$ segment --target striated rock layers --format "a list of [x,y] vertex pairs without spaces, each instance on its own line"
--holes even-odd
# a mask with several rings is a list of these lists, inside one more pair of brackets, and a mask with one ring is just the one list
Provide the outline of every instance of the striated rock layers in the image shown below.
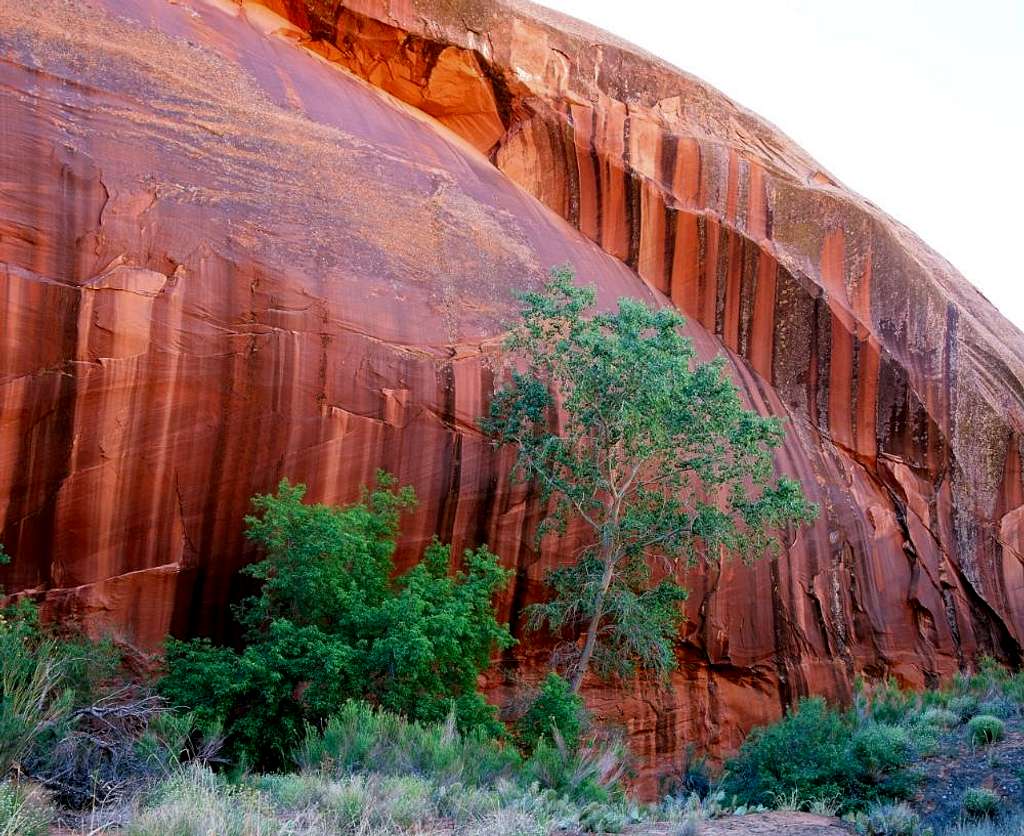
[[[944,677],[988,652],[1017,663],[1024,634],[1024,484],[1022,478],[1024,339],[954,269],[904,228],[835,181],[774,128],[699,81],[611,37],[517,0],[266,0],[36,0],[0,3],[0,539],[16,558],[0,579],[9,589],[33,592],[54,616],[73,617],[154,648],[165,633],[224,633],[238,567],[251,556],[240,533],[248,498],[285,476],[308,483],[315,500],[346,502],[383,466],[416,488],[422,502],[406,522],[399,560],[410,562],[435,531],[460,547],[486,541],[518,575],[500,606],[513,624],[566,546],[531,542],[539,508],[474,428],[494,383],[488,355],[520,289],[537,286],[550,266],[570,261],[607,303],[623,293],[670,301],[683,309],[702,357],[725,351],[752,406],[790,419],[778,467],[799,477],[824,511],[817,525],[790,535],[783,559],[694,573],[679,670],[667,690],[641,683],[624,694],[595,684],[587,693],[595,709],[626,724],[647,779],[673,766],[688,740],[724,750],[800,693],[847,695],[856,671],[921,685]],[[495,698],[538,675],[549,649],[529,636],[488,675]]]

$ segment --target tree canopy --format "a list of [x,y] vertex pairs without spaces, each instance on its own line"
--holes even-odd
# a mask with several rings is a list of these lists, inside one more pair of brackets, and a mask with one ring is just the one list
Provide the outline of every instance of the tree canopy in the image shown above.
[[559,268],[543,291],[524,294],[522,316],[504,343],[513,365],[505,383],[496,391],[482,425],[498,445],[514,445],[518,451],[515,476],[535,481],[549,505],[539,534],[563,529],[575,519],[592,534],[581,553],[549,575],[551,599],[532,608],[531,623],[558,631],[582,629],[584,641],[572,665],[575,691],[592,665],[600,675],[628,675],[643,667],[665,674],[675,665],[674,642],[679,629],[685,592],[675,579],[677,568],[735,553],[747,560],[778,551],[778,530],[813,519],[818,510],[804,496],[798,481],[775,475],[773,452],[785,438],[781,421],[746,410],[721,358],[698,364],[691,341],[681,334],[682,316],[670,308],[653,309],[634,299],[621,299],[613,312],[587,314],[595,301],[594,289],[576,286],[570,268]]

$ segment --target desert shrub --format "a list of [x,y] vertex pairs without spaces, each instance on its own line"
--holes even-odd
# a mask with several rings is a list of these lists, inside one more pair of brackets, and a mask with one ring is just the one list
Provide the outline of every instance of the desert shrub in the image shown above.
[[702,819],[698,815],[690,814],[685,817],[682,821],[678,823],[669,831],[671,836],[700,836],[703,829]]
[[743,805],[775,805],[783,798],[792,806],[806,809],[816,801],[825,802],[838,798],[841,811],[857,810],[876,800],[906,797],[912,790],[915,775],[908,769],[916,752],[908,729],[870,719],[859,725],[855,716],[830,708],[821,698],[805,698],[778,723],[754,730],[743,743],[737,756],[727,762],[722,787],[728,797]]
[[10,769],[29,753],[36,742],[44,733],[60,724],[69,714],[74,704],[74,692],[67,680],[69,662],[60,641],[41,634],[31,619],[21,617],[27,610],[6,608],[0,615],[0,777],[6,775]]
[[677,774],[670,775],[663,781],[662,789],[671,798],[686,800],[692,796],[701,799],[707,798],[711,790],[711,774],[706,756],[697,756],[694,745],[690,744],[686,747],[681,768]]
[[949,709],[938,707],[934,707],[926,710],[919,716],[919,724],[939,729],[946,730],[956,726],[960,721],[959,715]]
[[250,836],[257,833],[261,836],[282,836],[293,831],[276,817],[271,806],[258,791],[244,787],[231,785],[204,766],[190,766],[172,774],[150,797],[147,805],[125,830],[131,836],[206,836],[214,833],[220,836]]
[[869,711],[871,719],[882,724],[897,725],[906,721],[913,715],[917,713],[920,705],[920,698],[916,693],[902,689],[894,679],[888,679],[872,691],[868,697]]
[[396,578],[392,561],[400,512],[415,501],[410,489],[397,490],[387,474],[379,474],[379,489],[365,492],[358,503],[344,508],[303,504],[305,488],[282,482],[276,495],[254,497],[257,514],[247,518],[247,536],[265,549],[265,559],[242,570],[260,583],[260,591],[237,606],[236,615],[244,630],[244,647],[240,652],[203,641],[167,642],[167,672],[159,688],[173,703],[193,707],[201,723],[223,723],[229,755],[253,765],[282,766],[308,723],[321,724],[349,699],[369,699],[387,709],[427,723],[444,721],[454,701],[459,728],[480,728],[495,736],[504,731],[493,710],[476,690],[476,677],[489,663],[492,651],[513,643],[506,626],[497,622],[491,598],[510,576],[485,547],[464,553],[461,571],[450,573],[451,551],[435,540],[426,550],[421,563]]
[[1019,705],[1015,700],[1002,694],[998,694],[989,697],[979,703],[977,711],[978,715],[988,715],[997,717],[1003,719],[1007,719],[1014,716],[1019,713]]
[[971,819],[959,822],[955,825],[943,831],[943,836],[1022,836],[1024,832],[1024,813],[1019,813],[994,819]]
[[906,803],[892,804],[885,803],[872,806],[866,813],[858,816],[856,824],[857,832],[869,836],[919,836],[923,832],[920,818]]
[[997,717],[989,715],[979,714],[970,720],[967,727],[971,742],[975,745],[986,745],[1002,739],[1005,733],[1005,723]]
[[912,792],[914,776],[906,770],[914,758],[915,749],[908,731],[900,726],[872,722],[854,731],[851,740],[851,750],[858,772],[857,781],[864,789],[863,794],[865,798],[899,798],[908,796]]
[[219,746],[217,737],[205,735],[198,730],[193,716],[172,711],[162,699],[141,689],[124,688],[113,692],[88,705],[73,710],[53,740],[36,747],[25,763],[26,772],[44,784],[62,806],[76,810],[129,803],[140,794],[164,779],[183,763],[194,760],[204,763],[214,756]]
[[974,694],[962,694],[951,699],[948,706],[949,710],[953,712],[959,717],[962,722],[966,722],[977,713],[979,705],[979,699]]
[[963,797],[962,804],[965,813],[970,816],[981,818],[994,816],[1000,808],[1001,800],[998,794],[988,788],[974,787],[966,790]]
[[550,743],[546,737],[539,739],[532,755],[525,765],[524,773],[541,787],[565,796],[575,803],[602,804],[621,796],[623,779],[627,772],[627,752],[622,742],[614,738],[592,736],[582,741],[575,747],[570,747],[557,730],[553,728]]
[[360,702],[350,701],[328,720],[323,729],[307,726],[304,739],[295,751],[294,759],[304,771],[326,771],[336,775],[372,772],[385,775],[418,775],[431,778],[438,785],[460,784],[475,787],[488,786],[515,774],[521,759],[514,748],[497,743],[480,730],[458,731],[453,714],[445,724],[420,724]]
[[577,747],[588,720],[582,698],[572,691],[571,684],[556,673],[549,673],[526,712],[515,724],[514,736],[517,743],[524,752],[531,753],[542,738],[552,741],[552,729],[557,729],[565,743],[571,748]]
[[0,782],[0,836],[44,836],[48,833],[53,816],[52,810],[40,795],[38,789],[28,790],[11,781]]
[[497,778],[490,788],[474,787],[459,783],[439,784],[431,775],[363,773],[321,771],[248,777],[234,784],[206,768],[190,765],[174,772],[159,788],[145,796],[142,810],[127,831],[142,836],[228,834],[349,834],[363,836],[397,836],[404,833],[456,832],[468,836],[542,836],[554,832],[619,832],[639,819],[639,812],[620,802],[577,801],[535,783]]

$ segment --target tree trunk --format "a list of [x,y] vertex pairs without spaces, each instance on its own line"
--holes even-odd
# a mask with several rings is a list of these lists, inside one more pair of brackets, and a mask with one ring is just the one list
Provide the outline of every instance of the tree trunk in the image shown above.
[[590,620],[586,633],[586,640],[571,683],[573,693],[578,693],[585,677],[596,645],[597,634],[603,614],[604,600],[612,578],[614,562],[606,558],[605,563],[605,570],[602,580],[602,586],[595,602],[594,612]]

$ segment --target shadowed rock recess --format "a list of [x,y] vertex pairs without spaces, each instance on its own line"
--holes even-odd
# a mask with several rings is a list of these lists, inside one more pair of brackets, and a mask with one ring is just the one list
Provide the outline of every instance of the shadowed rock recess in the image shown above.
[[[817,525],[789,535],[782,559],[693,572],[679,668],[667,690],[645,682],[623,692],[594,683],[586,695],[601,715],[625,723],[647,781],[677,763],[688,741],[728,751],[752,724],[771,720],[798,694],[848,695],[855,672],[931,684],[986,653],[1019,663],[1024,625],[1023,338],[974,288],[912,233],[837,182],[777,130],[708,86],[611,36],[527,3],[492,0],[269,0],[39,0],[0,3],[0,540],[15,557],[0,582],[36,594],[52,616],[74,617],[153,649],[166,633],[224,635],[239,567],[253,556],[241,534],[249,497],[286,477],[308,483],[316,501],[349,502],[381,466],[415,488],[422,502],[404,524],[398,562],[409,564],[434,532],[462,547],[486,541],[517,574],[500,607],[522,639],[521,611],[578,534],[534,548],[537,503],[475,429],[493,386],[492,349],[521,289],[537,287],[552,265],[571,262],[607,305],[625,293],[677,305],[703,358],[724,352],[751,406],[789,419],[778,469],[798,477],[823,511]],[[488,674],[487,691],[497,699],[541,673],[551,646],[528,636]]]

